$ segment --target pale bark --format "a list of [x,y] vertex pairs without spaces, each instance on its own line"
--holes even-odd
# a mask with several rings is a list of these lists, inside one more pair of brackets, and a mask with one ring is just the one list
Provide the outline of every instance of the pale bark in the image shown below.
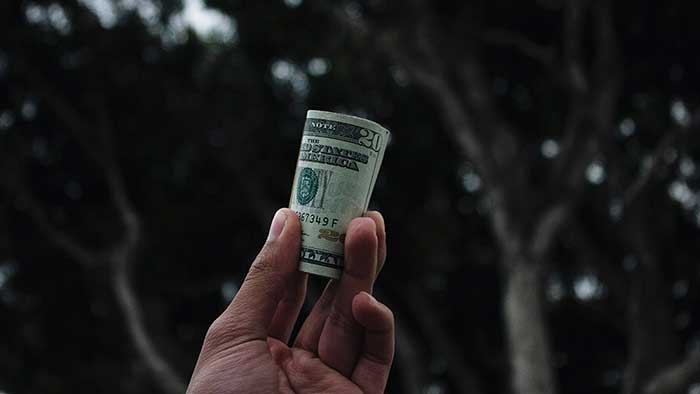
[[[528,179],[533,175],[518,155],[524,147],[518,137],[519,131],[508,122],[496,103],[478,51],[478,44],[469,39],[455,40],[435,23],[429,1],[414,0],[407,5],[412,8],[411,30],[396,26],[374,26],[364,18],[351,18],[336,9],[333,13],[341,26],[355,38],[407,71],[413,82],[433,99],[444,130],[460,152],[475,165],[484,181],[484,192],[491,204],[489,218],[494,237],[502,255],[501,261],[504,274],[504,314],[510,349],[513,391],[518,394],[552,394],[557,392],[555,373],[551,363],[551,351],[547,333],[546,315],[541,298],[543,267],[561,229],[568,219],[585,184],[584,170],[600,152],[599,147],[610,134],[619,94],[620,77],[611,1],[570,0],[563,4],[563,59],[551,59],[549,52],[523,37],[507,34],[483,35],[488,42],[511,46],[549,68],[551,64],[562,64],[561,74],[569,93],[561,152],[549,176],[549,190],[528,190]],[[583,44],[590,38],[593,45],[592,63],[584,59]],[[526,198],[531,202],[544,202],[534,210],[531,204],[522,203]],[[445,47],[454,52],[444,57]]]
[[483,33],[482,39],[488,44],[506,47],[510,47],[522,55],[540,64],[545,68],[550,69],[554,67],[555,57],[553,48],[541,45],[527,38],[524,34],[517,32],[499,29],[491,29]]
[[686,358],[677,363],[667,367],[652,377],[644,387],[643,394],[672,394],[685,392],[690,384],[700,379],[700,352],[694,351],[686,355]]
[[164,393],[173,394],[181,394],[185,392],[186,386],[184,382],[158,350],[146,328],[142,307],[132,283],[128,270],[129,263],[126,257],[116,257],[113,263],[112,286],[117,302],[124,317],[129,336],[144,365],[150,370],[153,379],[160,387]]
[[184,382],[177,374],[157,349],[146,327],[140,303],[130,277],[128,270],[133,261],[133,255],[140,239],[140,235],[126,235],[124,239],[134,241],[115,245],[110,251],[94,251],[90,250],[68,234],[54,226],[48,219],[42,207],[21,184],[15,184],[13,189],[8,189],[9,192],[21,192],[15,195],[26,208],[28,213],[44,236],[58,249],[62,251],[89,270],[102,265],[107,265],[111,270],[111,280],[116,302],[124,318],[126,329],[131,342],[144,364],[150,371],[154,380],[160,387],[164,393],[173,394],[182,394],[186,387]]
[[552,364],[550,347],[544,309],[541,294],[543,286],[541,272],[534,263],[523,256],[505,256],[506,262],[510,267],[507,274],[504,292],[504,313],[508,343],[510,348],[511,360],[511,385],[514,393],[523,394],[553,394],[557,392],[556,381]]
[[153,380],[166,394],[182,394],[186,388],[185,383],[156,347],[147,329],[140,303],[131,279],[130,268],[136,261],[136,254],[143,237],[141,219],[131,204],[120,170],[113,152],[111,121],[108,116],[106,104],[98,98],[91,104],[97,107],[95,121],[88,121],[71,101],[52,88],[51,84],[42,77],[41,73],[25,64],[26,68],[32,71],[30,82],[83,149],[85,155],[94,160],[102,174],[108,189],[111,202],[116,209],[122,230],[121,237],[106,249],[94,250],[52,223],[43,206],[33,195],[21,172],[21,158],[16,157],[17,167],[10,185],[6,179],[2,186],[19,201],[42,234],[56,247],[87,269],[103,266],[109,268],[111,283],[117,305],[122,314],[129,338],[145,367],[150,371]]

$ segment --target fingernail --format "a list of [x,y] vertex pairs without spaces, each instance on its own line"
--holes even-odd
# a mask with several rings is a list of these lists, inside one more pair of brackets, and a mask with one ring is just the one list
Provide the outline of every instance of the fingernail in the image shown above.
[[267,239],[267,241],[272,241],[279,237],[279,236],[283,230],[287,220],[287,216],[284,210],[280,208],[276,213],[272,221]]

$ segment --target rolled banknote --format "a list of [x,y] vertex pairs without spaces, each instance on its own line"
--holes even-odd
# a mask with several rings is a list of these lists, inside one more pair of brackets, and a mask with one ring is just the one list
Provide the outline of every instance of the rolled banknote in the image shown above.
[[344,245],[346,229],[352,219],[361,216],[366,212],[384,154],[386,145],[390,135],[389,131],[375,122],[358,117],[324,111],[308,110],[290,199],[290,208],[296,212],[301,222],[302,231],[299,269],[304,272],[337,279],[342,275],[344,260]]

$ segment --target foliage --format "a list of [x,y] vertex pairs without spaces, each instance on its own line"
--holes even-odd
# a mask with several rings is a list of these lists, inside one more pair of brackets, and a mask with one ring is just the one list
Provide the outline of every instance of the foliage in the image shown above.
[[[372,202],[384,215],[388,224],[389,258],[376,290],[394,309],[401,325],[397,360],[389,392],[457,393],[472,376],[483,393],[508,392],[511,360],[502,310],[504,281],[503,251],[491,224],[494,207],[491,186],[478,161],[461,150],[444,118],[446,107],[417,82],[415,74],[386,50],[385,42],[405,48],[411,59],[439,62],[454,71],[463,47],[474,46],[485,71],[485,87],[521,142],[516,156],[524,171],[499,174],[521,182],[507,193],[520,209],[523,234],[533,229],[534,214],[569,189],[548,177],[562,155],[576,155],[583,145],[566,152],[564,126],[570,114],[568,74],[562,72],[566,5],[556,0],[529,2],[434,2],[425,13],[398,1],[337,2],[301,1],[150,1],[7,1],[0,4],[0,159],[3,183],[0,220],[0,393],[149,392],[161,389],[131,340],[122,311],[109,286],[114,267],[104,263],[84,268],[47,238],[32,213],[36,204],[61,233],[69,234],[91,249],[106,250],[124,235],[124,223],[103,164],[113,154],[144,231],[130,271],[153,344],[184,380],[189,376],[208,325],[229,301],[262,243],[275,208],[286,205],[306,108],[322,109],[366,116],[388,127],[393,134]],[[561,393],[611,393],[645,385],[650,378],[698,349],[698,242],[700,215],[698,187],[699,58],[694,52],[700,42],[692,6],[680,1],[660,2],[614,2],[614,27],[621,60],[620,92],[610,126],[582,170],[571,176],[586,181],[572,193],[571,214],[546,256],[541,293],[545,303],[554,366]],[[228,29],[197,32],[182,15],[197,4],[215,14]],[[585,38],[579,57],[585,70],[595,69],[596,40]],[[418,20],[430,14],[445,40],[423,34]],[[437,56],[428,60],[412,46],[431,39]],[[369,41],[357,25],[338,22],[337,12],[350,21],[370,21]],[[495,122],[479,123],[479,132],[492,139]],[[654,345],[634,352],[645,340]],[[111,15],[96,3],[114,7]]]

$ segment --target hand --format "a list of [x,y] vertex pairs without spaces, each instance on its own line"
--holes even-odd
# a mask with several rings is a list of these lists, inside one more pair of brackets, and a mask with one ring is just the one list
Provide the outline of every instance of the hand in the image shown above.
[[187,394],[229,394],[311,393],[368,394],[383,393],[393,359],[394,349],[394,321],[392,311],[371,296],[373,284],[386,256],[384,221],[378,212],[368,212],[365,217],[354,219],[348,227],[345,245],[345,267],[341,280],[331,280],[304,323],[293,345],[287,345],[306,294],[307,274],[298,271],[301,224],[293,210],[281,209],[275,214],[267,241],[251,267],[238,293],[230,305],[213,323],[208,331],[188,388]]

